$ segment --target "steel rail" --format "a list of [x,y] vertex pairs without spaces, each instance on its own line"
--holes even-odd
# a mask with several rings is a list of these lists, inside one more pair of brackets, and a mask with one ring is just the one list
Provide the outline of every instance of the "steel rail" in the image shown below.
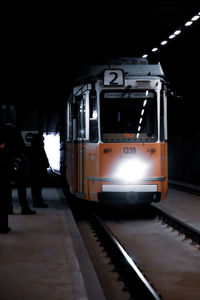
[[115,267],[122,279],[126,287],[133,298],[134,299],[153,299],[160,300],[160,297],[153,288],[138,268],[131,257],[124,248],[109,230],[100,218],[96,214],[92,214],[90,218],[92,225],[100,238],[103,245],[110,257]]
[[189,238],[194,242],[198,244],[200,244],[200,231],[185,223],[173,216],[169,214],[160,208],[156,207],[151,205],[152,208],[161,220],[178,231],[183,234],[188,238]]

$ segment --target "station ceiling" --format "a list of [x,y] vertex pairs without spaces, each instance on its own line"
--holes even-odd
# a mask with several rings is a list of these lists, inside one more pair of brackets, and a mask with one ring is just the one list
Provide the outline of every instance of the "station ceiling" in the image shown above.
[[[189,73],[194,72],[199,66],[199,53],[200,47],[199,43],[200,23],[199,19],[186,29],[175,39],[169,41],[168,45],[161,47],[160,43],[165,40],[176,30],[183,28],[184,24],[200,11],[199,1],[150,0],[148,1],[125,1],[121,2],[111,1],[92,2],[91,4],[75,2],[67,6],[61,5],[55,13],[43,13],[39,15],[29,16],[28,11],[29,6],[26,1],[19,2],[21,7],[26,4],[24,9],[19,11],[15,22],[4,24],[4,34],[5,40],[3,44],[4,51],[1,78],[2,85],[1,94],[5,97],[9,96],[12,101],[17,103],[22,102],[26,99],[31,102],[40,103],[42,98],[49,103],[53,104],[56,97],[58,102],[69,92],[72,83],[80,66],[90,63],[102,62],[106,59],[114,59],[120,57],[140,57],[147,53],[150,62],[160,61],[172,81],[176,79],[174,70],[182,71],[183,64]],[[4,6],[12,7],[16,2],[3,0]],[[159,51],[152,53],[152,48],[159,46]]]

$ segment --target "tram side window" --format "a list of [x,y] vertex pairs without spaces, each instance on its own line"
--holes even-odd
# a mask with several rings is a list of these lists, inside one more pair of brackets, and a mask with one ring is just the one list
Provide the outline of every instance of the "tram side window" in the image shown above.
[[73,128],[72,123],[73,117],[72,106],[72,102],[71,100],[68,106],[68,110],[69,118],[67,118],[69,123],[68,122],[69,132],[69,140],[71,141],[73,137],[73,131],[72,133]]
[[86,113],[85,115],[86,110],[86,106],[85,95],[81,95],[81,96],[76,97],[78,102],[78,113],[77,132],[77,138],[82,139],[86,138],[85,137],[86,132],[85,131],[85,121]]
[[163,94],[161,94],[160,103],[160,141],[163,142],[164,140],[164,103]]
[[90,131],[90,142],[97,142],[98,140],[98,127],[97,110],[97,104],[96,91],[91,91],[90,94],[89,107],[90,127],[89,125]]

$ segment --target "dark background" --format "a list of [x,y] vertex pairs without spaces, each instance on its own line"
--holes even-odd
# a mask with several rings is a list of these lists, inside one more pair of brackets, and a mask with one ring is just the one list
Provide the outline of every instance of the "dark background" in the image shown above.
[[[64,104],[68,96],[77,73],[82,65],[99,62],[120,57],[141,57],[145,52],[149,54],[148,59],[150,63],[160,62],[165,73],[167,81],[171,83],[172,90],[181,98],[173,98],[169,93],[168,102],[169,156],[169,177],[195,183],[200,183],[200,156],[199,94],[200,46],[199,40],[200,26],[199,20],[189,27],[184,27],[184,23],[200,12],[200,6],[197,1],[164,1],[152,0],[144,2],[128,1],[118,2],[114,1],[100,2],[95,1],[91,3],[83,2],[74,2],[67,5],[60,2],[52,3],[2,0],[0,5],[1,9],[1,37],[0,96],[1,103],[12,103],[16,107],[18,124],[23,129],[37,129],[42,115],[46,126],[55,130],[59,129]],[[164,46],[160,46],[160,42],[168,38],[178,28],[182,29],[181,34]],[[159,46],[159,51],[151,54],[151,48]]]

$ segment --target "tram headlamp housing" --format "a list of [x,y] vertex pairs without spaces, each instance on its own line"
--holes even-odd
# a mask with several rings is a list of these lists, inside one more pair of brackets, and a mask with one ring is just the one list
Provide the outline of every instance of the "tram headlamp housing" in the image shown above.
[[133,158],[135,159],[130,158],[122,161],[119,163],[114,174],[114,177],[121,180],[125,182],[133,182],[141,179],[145,177],[149,168],[149,164],[144,161],[138,158]]

